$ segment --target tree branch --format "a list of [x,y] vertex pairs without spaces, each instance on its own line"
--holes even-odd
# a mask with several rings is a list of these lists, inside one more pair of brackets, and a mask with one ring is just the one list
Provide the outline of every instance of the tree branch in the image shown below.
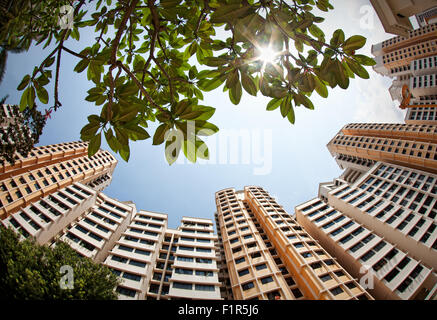
[[70,54],[82,59],[88,59],[88,57],[75,52],[69,49],[64,46],[62,46],[62,49],[69,53],[70,53]]
[[134,74],[129,70],[127,66],[126,66],[120,62],[118,62],[118,66],[122,68],[129,76],[135,83],[139,89],[141,91],[152,106],[153,107],[158,109],[162,112],[166,112],[167,110],[164,109],[155,102],[148,93],[145,89],[143,85],[141,85],[141,84]]
[[153,58],[153,60],[161,71],[162,71],[167,78],[169,82],[169,86],[171,99],[172,103],[174,100],[174,92],[173,88],[172,79],[168,74],[164,68],[162,66],[157,60],[158,59]]
[[126,10],[121,22],[120,21],[120,26],[114,39],[112,42],[112,49],[111,53],[110,64],[114,65],[115,66],[117,62],[116,54],[119,43],[126,26],[127,22],[127,21],[130,17],[130,16],[138,1],[139,0],[132,0],[131,4],[129,6]]

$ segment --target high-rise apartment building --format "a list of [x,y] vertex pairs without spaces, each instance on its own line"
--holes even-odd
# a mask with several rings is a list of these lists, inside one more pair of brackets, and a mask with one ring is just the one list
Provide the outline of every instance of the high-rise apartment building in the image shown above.
[[425,25],[435,13],[431,9],[437,5],[437,0],[410,0],[406,1],[392,0],[369,0],[375,10],[386,32],[402,36],[407,36],[408,32],[414,28],[409,19],[410,17],[415,16],[421,26]]
[[[393,81],[389,91],[392,98],[400,103],[404,97],[403,93],[404,87],[407,88],[411,96],[405,119],[406,124],[437,124],[437,24],[431,18],[435,14],[437,7],[423,13],[418,19],[428,23],[422,23],[419,29],[408,31],[407,36],[398,36],[384,41],[378,44],[372,45],[372,53],[375,57],[377,64],[373,67],[376,72],[382,75],[392,77]],[[433,105],[431,106],[422,106],[420,105]]]
[[117,161],[109,152],[100,150],[90,159],[87,154],[87,144],[82,142],[73,142],[37,147],[32,150],[28,157],[22,157],[13,165],[6,162],[0,169],[1,204],[0,208],[2,224],[15,230],[24,238],[32,237],[40,244],[54,245],[59,240],[66,242],[80,255],[91,259],[108,267],[121,279],[121,283],[116,289],[120,299],[221,299],[218,262],[220,256],[216,251],[217,237],[214,233],[212,220],[207,219],[184,217],[180,228],[172,229],[167,227],[167,215],[142,210],[138,211],[134,203],[111,198],[101,192],[110,183]]
[[372,53],[375,57],[376,65],[372,68],[379,74],[390,77],[394,79],[390,92],[393,100],[402,100],[401,91],[403,85],[408,85],[417,103],[424,102],[435,99],[436,91],[435,73],[436,69],[437,51],[437,24],[430,24],[415,30],[409,31],[407,37],[398,36],[384,41],[378,44],[372,45]]
[[116,289],[123,299],[151,299],[156,300],[179,299],[221,299],[215,248],[217,237],[213,234],[212,221],[207,219],[183,217],[181,225],[178,229],[171,229],[167,227],[167,215],[141,210],[136,214],[128,227],[111,251],[104,263],[122,278],[122,284]]
[[437,23],[437,2],[436,0],[435,6],[420,13],[416,14],[416,18],[418,22],[418,24],[422,27],[430,24]]
[[411,168],[425,171],[433,173],[437,173],[437,126],[424,124],[398,124],[358,123],[356,124],[347,124],[328,144],[328,149],[339,165],[343,169],[352,168],[365,172],[375,162],[382,161]]
[[[320,184],[318,197],[296,207],[297,220],[354,277],[365,278],[372,282],[364,287],[377,299],[436,299],[437,288],[437,125],[433,118],[437,108],[410,108],[407,114],[406,124],[359,123],[346,125],[328,144],[328,148],[340,167],[345,170],[341,176],[333,181]],[[419,60],[414,60],[413,66]],[[414,115],[414,120],[408,120]]]
[[241,191],[230,188],[216,192],[217,218],[217,229],[220,236],[219,242],[223,244],[225,261],[227,266],[233,298],[239,300],[266,299],[284,299],[288,300],[303,299],[319,299],[323,300],[340,299],[373,299],[350,274],[345,271],[336,260],[309,235],[300,224],[278,204],[266,191],[259,187],[250,186]]
[[100,191],[110,183],[117,160],[107,151],[100,150],[90,159],[87,154],[87,143],[81,142],[72,142],[70,143],[63,143],[46,146],[35,147],[26,158],[18,155],[19,159],[12,165],[7,162],[0,167],[0,218],[4,219],[13,213],[35,201],[77,182],[92,186],[93,189]]

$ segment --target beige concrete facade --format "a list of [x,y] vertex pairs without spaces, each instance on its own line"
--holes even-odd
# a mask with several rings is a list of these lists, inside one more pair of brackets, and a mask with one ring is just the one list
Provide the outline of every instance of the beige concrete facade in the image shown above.
[[360,159],[368,159],[374,161],[383,161],[394,164],[400,165],[433,173],[437,173],[437,126],[433,125],[391,124],[377,124],[359,123],[357,124],[347,124],[328,144],[328,149],[336,160],[346,157],[354,157]]
[[213,234],[212,221],[207,219],[183,217],[181,225],[178,229],[171,229],[167,227],[167,215],[142,210],[135,215],[127,230],[123,234],[104,262],[109,267],[122,279],[122,283],[117,289],[120,299],[142,299],[157,300],[190,299],[198,300],[202,299],[215,300],[221,299],[216,260],[215,243],[217,237]]
[[[389,39],[372,46],[372,53],[375,57],[376,65],[372,67],[377,73],[393,78],[393,82],[389,90],[392,99],[397,100],[400,104],[403,100],[403,86],[407,87],[412,96],[409,105],[405,119],[406,124],[437,124],[437,80],[436,76],[437,72],[437,25],[434,21],[433,23],[423,23],[421,27],[415,30],[410,30],[406,36],[400,36]],[[437,7],[435,7],[423,16],[431,17]],[[426,107],[420,107],[420,105],[433,105]]]
[[21,157],[13,167],[7,163],[0,168],[0,212],[3,225],[14,228],[23,238],[33,237],[40,244],[55,245],[57,240],[66,242],[79,254],[109,267],[120,278],[121,283],[116,289],[120,299],[221,299],[217,260],[221,259],[220,254],[216,251],[217,237],[214,233],[212,220],[196,218],[184,217],[181,226],[177,229],[169,229],[167,223],[167,215],[143,210],[138,211],[134,203],[119,200],[109,197],[101,192],[112,181],[112,173],[118,161],[108,152],[100,150],[90,159],[87,154],[87,144],[82,142],[72,142],[34,148],[28,157]]
[[222,241],[234,299],[238,300],[269,299],[293,300],[298,299],[373,299],[370,295],[312,238],[308,234],[266,191],[259,187],[245,187],[243,191],[237,191],[232,188],[216,191],[216,198],[218,222],[217,228],[222,236]]
[[97,190],[101,190],[110,183],[112,177],[112,173],[118,161],[107,151],[100,150],[92,157],[88,159],[87,150],[87,143],[81,142],[71,142],[45,146],[35,147],[26,158],[20,156],[14,166],[6,163],[0,167],[0,218],[4,219],[21,208],[27,205],[76,182],[80,182],[84,184],[91,185]]
[[[409,31],[413,30],[413,26],[408,18],[413,16],[418,15],[432,8],[437,5],[435,0],[369,0],[375,10],[386,32],[399,35],[400,36],[407,36]],[[424,19],[428,17],[425,13]]]
[[337,204],[331,201],[333,205],[326,203],[318,197],[296,207],[297,221],[302,224],[314,238],[318,240],[323,247],[349,272],[354,276],[360,279],[360,283],[378,300],[392,300],[425,299],[437,282],[436,274],[431,268],[401,249],[397,242],[391,242],[384,236],[379,235],[371,229],[367,228],[367,224],[362,224],[352,218],[351,210],[343,209],[337,209]]

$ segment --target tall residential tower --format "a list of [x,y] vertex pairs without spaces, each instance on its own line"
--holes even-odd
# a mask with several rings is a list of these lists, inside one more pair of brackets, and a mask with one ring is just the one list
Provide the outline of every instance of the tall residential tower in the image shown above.
[[299,223],[279,205],[266,191],[259,187],[251,186],[240,191],[230,188],[216,192],[217,218],[217,229],[220,236],[219,242],[223,244],[225,262],[227,266],[233,298],[239,300],[268,299],[282,299],[286,300],[303,299],[319,299],[323,300],[342,299],[373,299],[350,274],[345,271],[336,260],[309,235]]

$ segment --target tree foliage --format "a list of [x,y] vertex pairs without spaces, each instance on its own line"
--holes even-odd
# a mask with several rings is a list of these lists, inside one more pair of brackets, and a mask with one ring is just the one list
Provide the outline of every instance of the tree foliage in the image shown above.
[[[203,93],[222,87],[233,104],[238,105],[242,100],[243,93],[255,96],[259,94],[270,98],[267,111],[278,109],[283,118],[295,124],[295,107],[315,108],[310,98],[314,92],[327,99],[330,87],[348,88],[351,78],[358,77],[366,79],[370,77],[364,66],[375,65],[374,60],[356,52],[366,44],[366,39],[359,35],[346,36],[341,29],[327,36],[318,25],[325,20],[313,12],[326,12],[334,8],[328,0],[210,0],[142,0],[98,1],[88,4],[86,16],[85,0],[74,2],[74,29],[53,29],[40,34],[38,42],[46,46],[54,40],[55,48],[40,65],[24,77],[17,90],[23,90],[20,105],[22,109],[33,106],[37,98],[43,103],[48,103],[49,97],[45,87],[52,78],[51,67],[56,60],[55,74],[54,110],[61,105],[57,91],[61,54],[66,52],[80,59],[73,69],[79,73],[85,72],[91,85],[86,99],[101,108],[99,113],[90,115],[87,123],[81,131],[81,138],[89,142],[89,155],[96,153],[104,137],[111,148],[127,161],[130,155],[129,141],[151,139],[154,145],[165,144],[168,148],[175,136],[167,133],[179,130],[183,139],[166,159],[172,164],[182,149],[188,160],[195,161],[197,157],[207,157],[207,153],[197,151],[207,148],[199,136],[217,133],[218,127],[209,122],[215,111],[215,107],[202,105]],[[80,41],[81,28],[93,28],[97,39],[79,52],[72,51],[63,44],[70,38]],[[265,46],[277,52],[272,62],[267,63],[259,58]],[[149,133],[151,121],[156,123],[156,130]],[[188,130],[190,120],[195,122],[194,130]]]
[[1,102],[0,104],[0,164],[2,164],[6,161],[14,165],[19,155],[26,157],[36,143],[38,143],[47,119],[36,108],[27,108],[20,112],[19,107],[15,105],[10,105],[10,115],[6,115]]
[[[118,283],[117,277],[105,266],[95,263],[90,258],[79,257],[76,252],[63,242],[56,243],[54,248],[39,245],[29,238],[19,242],[18,235],[11,229],[0,226],[0,298],[5,299],[23,299],[28,300],[51,299],[116,299],[115,287]],[[71,266],[73,270],[73,289],[61,289],[60,283],[62,275],[60,268],[65,265]]]

